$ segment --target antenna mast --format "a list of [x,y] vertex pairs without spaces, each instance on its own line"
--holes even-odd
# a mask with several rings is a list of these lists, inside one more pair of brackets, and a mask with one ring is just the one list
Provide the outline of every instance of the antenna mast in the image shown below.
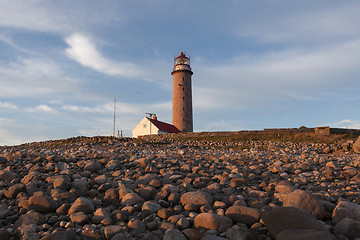
[[114,138],[116,134],[115,130],[116,118],[116,97],[114,100],[114,117],[113,130],[113,134],[112,134]]

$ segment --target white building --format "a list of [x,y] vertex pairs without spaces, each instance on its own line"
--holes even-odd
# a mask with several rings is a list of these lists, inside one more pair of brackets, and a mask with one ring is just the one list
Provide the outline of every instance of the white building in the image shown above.
[[140,122],[132,131],[132,136],[133,138],[137,138],[138,136],[151,135],[155,135],[171,133],[179,133],[180,131],[173,125],[164,122],[158,121],[156,116],[155,114],[152,118],[146,117],[143,118]]

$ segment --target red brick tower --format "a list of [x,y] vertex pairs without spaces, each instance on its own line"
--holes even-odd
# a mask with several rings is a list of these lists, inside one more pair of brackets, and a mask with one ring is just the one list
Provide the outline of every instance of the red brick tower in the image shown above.
[[175,126],[182,132],[193,132],[193,123],[192,100],[191,77],[193,73],[190,67],[190,59],[181,52],[179,56],[174,59],[174,67],[172,72],[173,78],[173,101],[172,124]]

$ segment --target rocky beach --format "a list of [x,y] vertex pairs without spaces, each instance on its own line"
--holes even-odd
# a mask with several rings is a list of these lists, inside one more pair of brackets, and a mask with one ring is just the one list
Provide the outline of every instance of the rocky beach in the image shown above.
[[23,144],[18,146],[0,146],[0,239],[55,240],[97,239],[190,240],[219,240],[223,239],[242,240],[264,240],[331,239],[346,240],[360,239],[360,155],[353,152],[351,144],[297,143],[261,140],[237,141],[212,141],[186,140],[167,138],[119,139],[107,137],[80,137],[70,139]]

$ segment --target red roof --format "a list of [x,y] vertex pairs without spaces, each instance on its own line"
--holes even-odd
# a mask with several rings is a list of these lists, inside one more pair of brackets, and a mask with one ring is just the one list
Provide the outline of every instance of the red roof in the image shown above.
[[187,59],[189,58],[185,56],[183,52],[180,52],[180,55],[174,59],[183,58],[187,58]]
[[153,119],[148,118],[151,122],[152,123],[161,131],[169,133],[180,133],[180,130],[179,130],[173,125],[163,122]]

